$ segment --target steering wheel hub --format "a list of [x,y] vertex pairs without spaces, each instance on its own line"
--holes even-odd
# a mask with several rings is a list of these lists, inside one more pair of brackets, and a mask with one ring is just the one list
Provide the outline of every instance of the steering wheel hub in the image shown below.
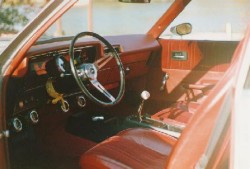
[[[83,64],[82,67],[84,68],[82,68],[85,74],[85,76],[86,78],[91,80],[96,79],[97,79],[98,72],[96,66],[93,64]],[[78,75],[81,76],[81,74]]]

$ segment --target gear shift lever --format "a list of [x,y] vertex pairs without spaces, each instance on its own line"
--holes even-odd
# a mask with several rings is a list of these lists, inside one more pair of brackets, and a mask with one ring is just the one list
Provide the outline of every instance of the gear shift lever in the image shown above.
[[142,111],[144,103],[144,101],[148,100],[150,96],[150,93],[149,92],[145,90],[145,91],[142,92],[141,95],[142,100],[139,106],[138,111],[138,116],[140,123],[142,120]]

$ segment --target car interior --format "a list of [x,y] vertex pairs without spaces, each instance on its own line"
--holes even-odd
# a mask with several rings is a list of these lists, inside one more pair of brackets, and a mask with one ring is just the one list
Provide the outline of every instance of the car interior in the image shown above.
[[[61,69],[69,69],[69,52],[70,40],[65,40],[56,42],[36,43],[27,53],[24,59],[9,81],[7,107],[9,112],[8,117],[13,136],[9,139],[10,156],[14,168],[20,166],[19,162],[26,167],[40,166],[40,168],[54,168],[63,161],[62,165],[67,168],[73,165],[77,168],[80,155],[102,141],[121,131],[124,138],[133,135],[140,137],[140,128],[154,128],[158,133],[141,133],[146,135],[163,134],[174,144],[199,108],[206,100],[211,92],[229,69],[233,61],[233,54],[239,42],[220,42],[184,40],[156,40],[145,35],[131,35],[129,36],[118,36],[106,38],[113,46],[120,56],[125,72],[125,95],[117,105],[106,107],[95,103],[86,98],[72,75],[60,75]],[[91,63],[109,54],[110,50],[102,46],[99,41],[91,39],[82,39],[74,50],[74,54],[79,64],[86,63]],[[111,61],[99,70],[98,81],[115,96],[119,87],[119,71],[115,61]],[[145,90],[149,92],[150,96],[144,103],[142,110],[143,118],[140,122],[138,115],[138,109],[142,102],[141,93]],[[56,93],[63,94],[64,108],[61,100],[55,103],[51,93],[51,87]],[[108,100],[100,92],[95,90],[86,82],[87,87],[98,97]],[[127,148],[131,146],[127,143],[119,143]],[[138,133],[130,133],[128,128],[137,128],[132,131]],[[177,57],[186,54],[187,58]],[[166,148],[167,153],[171,150]],[[52,87],[47,86],[51,83]]]
[[[172,39],[155,38],[147,34],[133,35],[102,36],[91,32],[82,32],[73,37],[61,38],[50,40],[38,41],[25,53],[22,61],[15,70],[9,79],[6,94],[7,125],[11,136],[8,140],[9,155],[11,168],[15,169],[74,168],[158,168],[182,168],[186,165],[202,166],[202,155],[206,154],[207,160],[206,167],[227,168],[229,159],[230,136],[229,131],[230,109],[232,89],[230,81],[235,72],[243,42],[233,41],[220,41]],[[218,123],[224,124],[216,129]]]

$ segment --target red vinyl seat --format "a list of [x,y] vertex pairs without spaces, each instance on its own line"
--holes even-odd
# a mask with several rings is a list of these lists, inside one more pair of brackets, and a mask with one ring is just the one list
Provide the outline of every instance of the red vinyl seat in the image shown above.
[[[80,160],[80,164],[81,168],[86,169],[121,168],[143,168],[158,169],[167,167],[168,162],[171,157],[173,152],[176,148],[177,139],[170,136],[157,131],[151,129],[139,128],[134,128],[123,131],[99,144],[83,154]],[[158,119],[162,117],[161,121],[167,120],[171,120],[177,123],[187,124],[193,115],[196,110],[199,109],[201,103],[195,102],[187,102],[179,102],[175,104],[171,107],[163,110],[154,115],[153,114],[153,118]]]
[[[121,132],[117,135],[110,138],[101,143],[98,144],[81,156],[80,163],[81,168],[86,169],[124,168],[148,168],[152,169],[171,168],[177,169],[190,168],[194,168],[207,151],[208,145],[211,144],[210,139],[215,137],[218,133],[215,132],[215,126],[219,126],[221,130],[220,137],[211,151],[217,152],[216,157],[219,163],[208,163],[209,167],[207,168],[218,168],[218,165],[227,166],[230,154],[226,151],[225,146],[218,146],[221,145],[227,145],[229,139],[224,136],[228,136],[225,132],[230,134],[230,127],[228,127],[230,120],[221,126],[219,120],[223,119],[221,113],[227,112],[229,118],[229,116],[231,109],[227,106],[232,104],[231,94],[233,90],[233,80],[230,81],[229,86],[224,84],[229,81],[235,71],[232,69],[217,85],[207,98],[197,110],[190,123],[186,127],[178,140],[170,136],[151,129],[139,128],[129,129]],[[208,160],[214,160],[212,157]]]
[[137,128],[135,129],[129,129],[121,132],[117,135],[110,138],[99,144],[85,153],[81,158],[80,162],[80,166],[85,169],[106,168],[149,168],[154,169],[164,168],[169,155],[172,149],[176,142],[176,139],[172,137],[162,133],[153,130],[147,129]]
[[[224,84],[220,84],[218,90],[214,91],[210,98],[204,102],[203,107],[198,108],[198,114],[197,112],[182,133],[181,137],[177,140],[170,136],[151,129],[141,128],[128,129],[108,139],[89,150],[81,156],[80,163],[81,168],[88,169],[123,168],[131,168],[135,169],[146,168],[155,169],[172,168],[176,169],[193,168],[198,164],[200,159],[207,151],[206,149],[210,143],[209,141],[212,137],[217,136],[214,129],[214,126],[219,124],[218,118],[222,112],[230,112],[230,108],[227,108],[227,111],[223,111],[227,105],[231,103],[229,91],[233,91],[228,85],[226,90],[221,90]],[[212,168],[216,168],[220,165],[227,166],[229,157],[229,153],[225,152],[224,146],[217,146],[221,144],[223,145],[228,143],[228,139],[224,139],[227,134],[221,133],[221,136],[216,143],[217,149],[213,149],[213,151],[217,152],[216,157],[219,163],[211,163]],[[227,129],[221,131],[230,133],[230,128],[229,128],[223,124],[222,128]],[[219,90],[220,92],[219,97],[216,97]],[[221,157],[221,152],[223,152],[223,158]],[[222,161],[222,158],[227,160]],[[215,98],[213,102],[211,101]]]
[[[125,130],[97,145],[82,155],[80,161],[80,166],[85,169],[110,168],[148,168],[152,169],[169,168],[179,169],[200,167],[205,168],[220,168],[223,166],[227,166],[222,168],[228,168],[230,156],[228,149],[230,146],[230,136],[231,132],[230,125],[230,119],[233,101],[232,96],[235,86],[234,82],[232,78],[238,70],[237,58],[225,75],[216,85],[205,100],[201,104],[192,118],[190,122],[183,131],[178,141],[174,138],[165,134],[149,129],[144,129],[138,128]],[[235,56],[241,52],[241,45],[238,46]],[[206,157],[206,165],[203,166],[204,162],[204,157]],[[208,151],[210,154],[208,157]]]

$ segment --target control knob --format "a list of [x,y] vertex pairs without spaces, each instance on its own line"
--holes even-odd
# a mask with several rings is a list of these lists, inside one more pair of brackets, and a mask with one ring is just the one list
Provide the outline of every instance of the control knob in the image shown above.
[[80,107],[85,107],[86,105],[86,98],[85,100],[84,96],[78,96],[77,99],[77,105]]
[[32,110],[29,114],[29,119],[33,124],[37,124],[39,121],[39,116],[36,110]]
[[22,131],[23,127],[23,125],[20,119],[16,117],[16,119],[15,117],[12,121],[12,126],[15,131],[18,132]]

